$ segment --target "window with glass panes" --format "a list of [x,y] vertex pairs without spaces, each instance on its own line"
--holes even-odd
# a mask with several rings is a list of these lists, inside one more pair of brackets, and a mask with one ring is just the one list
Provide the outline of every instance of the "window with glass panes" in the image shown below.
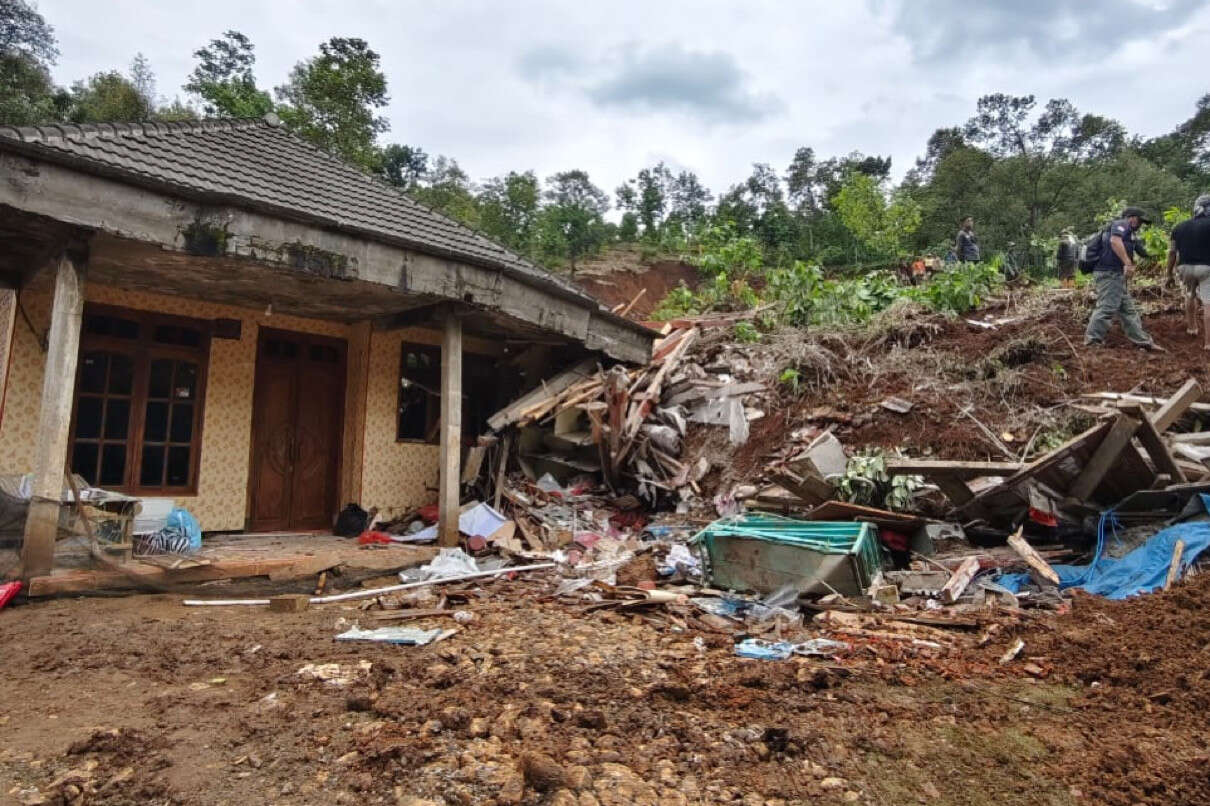
[[196,491],[205,379],[209,349],[209,322],[105,306],[88,305],[84,314],[71,441],[71,468],[93,485],[136,493],[187,493]]

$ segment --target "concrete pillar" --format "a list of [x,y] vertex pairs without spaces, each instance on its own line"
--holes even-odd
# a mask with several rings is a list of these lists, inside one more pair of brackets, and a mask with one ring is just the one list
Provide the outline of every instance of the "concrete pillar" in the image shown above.
[[53,567],[74,394],[82,317],[86,257],[68,251],[60,258],[56,271],[52,313],[34,458],[32,499],[29,506],[22,550],[23,575],[27,578],[50,573]]
[[444,315],[441,360],[441,395],[438,544],[442,546],[456,546],[459,541],[460,476],[462,385],[462,324],[456,309],[446,308]]

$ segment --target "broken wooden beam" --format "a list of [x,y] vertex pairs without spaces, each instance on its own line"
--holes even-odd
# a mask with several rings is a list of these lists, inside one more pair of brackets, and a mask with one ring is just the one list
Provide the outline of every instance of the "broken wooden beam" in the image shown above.
[[1015,533],[1008,538],[1008,544],[1026,563],[1034,574],[1042,580],[1055,586],[1060,585],[1060,578],[1054,570],[1022,536],[1022,530],[1020,526]]
[[1159,407],[1149,420],[1157,432],[1162,433],[1178,421],[1187,410],[1200,400],[1202,393],[1201,385],[1194,379],[1190,378],[1178,391]]
[[1180,573],[1180,568],[1185,544],[1183,540],[1179,539],[1175,543],[1169,567],[1164,586],[1164,590],[1169,590],[1179,577]]
[[1160,435],[1160,431],[1142,409],[1141,404],[1131,404],[1122,406],[1123,410],[1139,419],[1139,427],[1136,435],[1155,467],[1157,473],[1169,475],[1170,483],[1183,483],[1188,480]]
[[1140,425],[1139,420],[1122,413],[1117,417],[1083,469],[1069,488],[1068,495],[1079,501],[1087,500],[1104,479],[1106,475],[1136,433]]
[[980,565],[977,557],[967,557],[953,573],[950,579],[943,587],[941,591],[941,599],[947,603],[953,603],[962,595],[979,570]]
[[1010,476],[1020,471],[1025,466],[1018,462],[990,461],[955,461],[893,458],[886,461],[886,472],[891,475],[921,475],[931,478],[936,475],[959,479],[968,479],[991,476]]

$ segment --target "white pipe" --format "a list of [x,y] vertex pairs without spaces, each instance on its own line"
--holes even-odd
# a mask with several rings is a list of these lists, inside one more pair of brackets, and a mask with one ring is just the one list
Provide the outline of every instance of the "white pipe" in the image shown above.
[[[322,604],[368,598],[383,594],[431,585],[450,583],[509,573],[554,568],[556,564],[552,562],[501,568],[452,577],[407,583],[379,588],[332,595],[310,597],[309,604]],[[186,600],[182,603],[186,606],[267,606],[270,599],[228,599],[224,600]]]

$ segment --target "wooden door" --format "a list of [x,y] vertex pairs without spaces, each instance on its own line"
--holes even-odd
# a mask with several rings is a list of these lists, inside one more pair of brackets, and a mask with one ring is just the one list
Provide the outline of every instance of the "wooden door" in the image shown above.
[[344,341],[309,335],[262,328],[259,338],[253,413],[253,442],[249,491],[248,528],[255,531],[329,529],[338,507],[338,483],[341,458],[346,347]]

